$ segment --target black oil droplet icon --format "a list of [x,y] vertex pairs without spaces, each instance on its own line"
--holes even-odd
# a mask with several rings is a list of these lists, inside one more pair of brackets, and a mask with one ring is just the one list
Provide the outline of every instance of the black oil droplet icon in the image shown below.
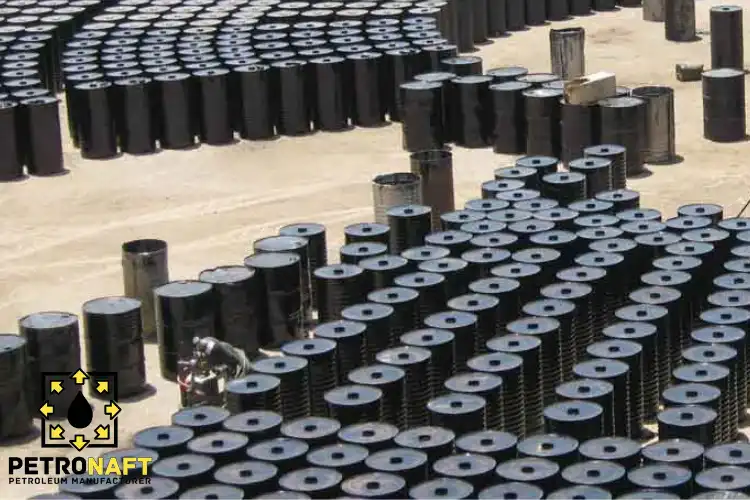
[[89,426],[93,419],[93,411],[88,401],[81,391],[80,391],[70,404],[67,413],[67,420],[72,426],[79,429],[83,429]]

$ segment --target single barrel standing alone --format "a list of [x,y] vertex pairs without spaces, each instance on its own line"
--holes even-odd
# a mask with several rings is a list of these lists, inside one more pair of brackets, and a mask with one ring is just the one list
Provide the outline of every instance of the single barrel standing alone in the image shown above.
[[702,77],[704,137],[709,140],[716,142],[734,142],[743,140],[746,136],[745,97],[745,75],[743,71],[730,68],[723,68],[705,71]]
[[125,296],[140,300],[142,307],[141,312],[143,324],[143,336],[147,339],[153,339],[156,335],[156,325],[153,290],[169,281],[167,252],[168,248],[166,241],[155,239],[141,239],[126,242],[122,246],[122,264]]
[[675,122],[674,89],[664,86],[645,86],[632,89],[632,95],[645,101],[645,138],[643,146],[644,161],[651,164],[668,163],[675,159]]
[[551,72],[564,80],[568,80],[580,77],[585,74],[585,30],[580,27],[572,27],[574,28],[551,29],[549,33],[549,37],[551,60]]
[[417,205],[421,204],[421,184],[419,176],[415,174],[407,172],[400,172],[398,173],[382,174],[375,177],[372,182],[373,194],[373,202],[375,222],[387,225],[388,221],[387,211],[393,207],[403,205]]
[[743,12],[742,7],[734,5],[720,5],[710,8],[711,58],[712,69],[729,68],[744,70],[743,23]]

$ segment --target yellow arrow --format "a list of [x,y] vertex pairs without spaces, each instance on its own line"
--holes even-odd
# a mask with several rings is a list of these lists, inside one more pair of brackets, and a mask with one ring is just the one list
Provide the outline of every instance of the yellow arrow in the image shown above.
[[110,431],[110,427],[108,426],[99,425],[95,430],[96,434],[96,438],[95,439],[105,440],[109,439]]
[[73,379],[77,386],[78,385],[83,385],[85,380],[86,380],[90,377],[81,369],[79,369],[69,377]]
[[109,382],[107,381],[98,381],[96,390],[101,394],[109,392]]
[[58,440],[63,439],[64,435],[64,431],[63,427],[59,425],[55,425],[50,427],[50,439],[54,440]]
[[110,416],[111,421],[112,420],[120,413],[121,409],[114,401],[110,401],[110,404],[105,406],[104,411],[106,415]]
[[52,393],[56,393],[58,394],[62,392],[63,388],[63,386],[62,381],[51,381],[50,385],[50,389]]
[[45,402],[39,410],[42,415],[46,420],[54,411],[54,407],[47,402]]
[[69,441],[71,445],[79,451],[79,452],[83,450],[89,443],[90,442],[86,440],[83,435],[77,434],[74,439]]

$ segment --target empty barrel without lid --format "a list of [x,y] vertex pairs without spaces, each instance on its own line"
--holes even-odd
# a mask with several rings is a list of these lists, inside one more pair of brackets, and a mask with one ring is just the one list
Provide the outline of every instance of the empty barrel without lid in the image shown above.
[[382,174],[375,177],[372,182],[373,190],[373,200],[375,216],[375,222],[383,224],[388,224],[388,219],[387,212],[390,208],[401,205],[417,205],[421,204],[421,184],[419,176],[415,174],[406,172],[400,172],[396,173]]
[[697,38],[696,27],[695,0],[664,0],[665,4],[665,37],[667,41],[682,42],[688,42],[693,41]]
[[569,80],[580,77],[585,76],[585,55],[584,51],[585,37],[585,32],[583,28],[579,27],[571,27],[573,28],[551,29],[549,33],[549,37],[551,60],[551,72],[564,80]]
[[422,204],[432,208],[432,230],[440,230],[441,225],[440,216],[445,213],[455,211],[453,171],[453,156],[451,151],[447,149],[438,149],[411,153],[410,158],[411,172],[419,176],[421,181],[422,199]]
[[645,140],[643,145],[644,161],[651,164],[662,164],[672,162],[675,158],[675,125],[674,92],[672,88],[664,86],[641,86],[633,89],[631,95],[645,101]]
[[125,296],[131,297],[140,300],[142,307],[143,334],[146,339],[153,339],[156,335],[156,323],[153,290],[169,281],[168,266],[168,247],[165,241],[157,239],[142,239],[125,242],[122,246],[122,264]]

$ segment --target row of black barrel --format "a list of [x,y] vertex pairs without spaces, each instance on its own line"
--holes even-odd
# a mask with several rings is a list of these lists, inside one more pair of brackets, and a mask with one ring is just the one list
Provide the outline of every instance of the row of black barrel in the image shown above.
[[[416,75],[414,80],[401,85],[403,148],[412,152],[443,148],[449,141],[461,147],[478,148],[492,146],[497,153],[539,155],[561,158],[565,162],[582,157],[586,148],[598,144],[621,144],[627,150],[627,170],[621,173],[631,176],[642,174],[648,151],[647,134],[647,96],[657,87],[617,88],[616,94],[595,104],[579,105],[566,103],[563,94],[564,83],[558,76],[548,73],[531,73],[524,67],[508,67],[492,69],[483,74],[481,59],[472,55],[442,60],[440,70]],[[617,188],[624,187],[624,178],[618,178]],[[659,87],[666,92],[672,92],[668,87]]]
[[560,433],[537,434],[522,439],[506,431],[490,430],[460,434],[439,426],[425,426],[402,431],[384,422],[364,422],[348,425],[331,418],[309,417],[287,421],[273,411],[255,410],[234,414],[223,408],[205,407],[181,410],[172,416],[171,425],[150,427],[135,434],[132,447],[102,454],[106,459],[151,458],[150,484],[134,483],[120,486],[107,482],[83,481],[97,478],[85,474],[69,476],[60,485],[60,493],[32,497],[37,499],[112,498],[273,498],[277,499],[338,498],[341,494],[356,498],[407,498],[422,499],[449,498],[599,499],[746,498],[750,490],[750,445],[742,441],[707,447],[686,439],[671,439],[645,445],[627,438],[609,437],[581,441]]
[[[81,392],[80,388],[66,382],[69,376],[83,367],[92,374],[88,384],[90,397],[109,400],[123,400],[140,395],[147,389],[141,304],[139,300],[127,297],[102,297],[84,303],[82,315],[86,356],[83,365],[79,321],[75,314],[63,312],[41,312],[28,315],[19,320],[19,335],[0,335],[1,352],[0,363],[9,383],[4,383],[0,400],[0,441],[27,436],[32,430],[33,419],[40,416],[40,410],[44,405],[53,409],[44,417],[52,421],[64,420],[73,401]],[[115,372],[118,378],[116,385],[105,375],[94,375]],[[61,382],[65,390],[59,391],[50,385],[53,380]],[[97,390],[98,382],[109,382],[107,391]]]
[[74,0],[70,2],[57,0],[21,1],[10,0],[0,4],[0,135],[2,139],[0,150],[0,181],[11,181],[21,179],[26,175],[45,176],[61,174],[64,170],[58,102],[54,94],[61,89],[60,56],[66,42],[86,23],[105,7],[113,3],[96,0]]
[[[265,139],[280,135],[301,135],[317,130],[344,130],[352,126],[376,126],[401,119],[399,84],[418,73],[438,68],[437,61],[473,48],[473,43],[513,30],[566,18],[569,12],[582,15],[591,12],[590,1],[552,2],[548,7],[543,0],[450,2],[441,0],[417,2],[326,2],[315,4],[261,0],[242,2],[182,2],[172,11],[159,3],[134,0],[108,8],[89,22],[66,47],[61,70],[65,75],[70,136],[86,158],[112,158],[120,152],[136,154],[153,153],[157,148],[178,149],[194,146],[197,141],[209,144],[230,144],[238,136],[248,139]],[[597,2],[596,10],[613,10],[615,3]],[[136,7],[153,3],[154,10],[146,14]]]
[[[413,40],[432,43],[423,50],[395,32],[399,27],[372,25],[370,37],[338,36],[331,38],[303,38],[317,33],[313,28],[297,31],[305,37],[290,38],[283,32],[259,32],[256,37],[281,35],[283,41],[252,44],[249,33],[228,32],[226,41],[242,43],[252,52],[237,52],[238,43],[228,47],[232,52],[202,51],[197,40],[167,47],[163,44],[145,45],[162,50],[111,55],[112,62],[99,61],[65,66],[71,136],[87,158],[108,158],[117,154],[119,145],[123,152],[138,154],[156,151],[157,139],[162,148],[179,149],[193,146],[197,136],[201,142],[219,145],[233,142],[235,132],[245,139],[270,139],[277,134],[298,135],[318,130],[345,130],[351,125],[374,126],[384,124],[388,111],[395,117],[397,85],[415,70],[431,67],[431,60],[455,55],[456,49],[440,38],[430,17],[409,17],[403,29],[416,28],[414,33],[433,37]],[[352,28],[337,28],[338,32],[367,32]],[[76,56],[75,61],[91,59],[95,56]],[[164,35],[153,39],[157,41],[176,37]],[[362,23],[358,21],[342,21],[342,25]],[[119,41],[136,39],[114,38]]]

